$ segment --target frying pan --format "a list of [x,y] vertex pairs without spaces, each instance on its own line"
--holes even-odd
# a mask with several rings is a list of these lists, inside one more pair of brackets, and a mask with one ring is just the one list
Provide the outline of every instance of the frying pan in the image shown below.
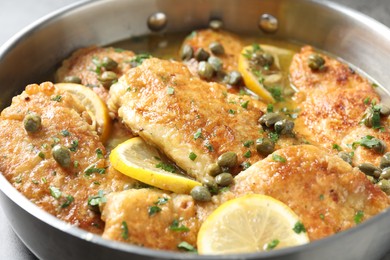
[[[259,35],[309,44],[335,55],[355,65],[390,91],[390,73],[387,73],[390,57],[390,30],[381,24],[359,13],[335,4],[320,1],[300,0],[196,0],[189,1],[168,0],[99,0],[75,4],[52,15],[32,25],[14,37],[0,48],[0,88],[2,95],[1,109],[9,104],[13,96],[21,92],[27,84],[52,79],[53,72],[64,58],[77,48],[95,44],[105,45],[128,38],[149,34],[172,32],[189,32],[194,29],[207,27],[210,21],[216,19],[223,21],[224,28],[233,32]],[[0,174],[0,203],[15,232],[32,252],[41,259],[223,259],[325,259],[379,259],[388,251],[390,243],[390,214],[388,210],[351,229],[306,245],[263,253],[220,256],[213,257],[153,250],[104,239],[59,220],[37,207],[22,195]],[[389,99],[383,101],[388,103]]]

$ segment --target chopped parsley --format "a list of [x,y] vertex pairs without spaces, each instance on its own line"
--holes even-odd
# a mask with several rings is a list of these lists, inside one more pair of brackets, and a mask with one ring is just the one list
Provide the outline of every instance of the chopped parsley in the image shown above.
[[268,136],[271,140],[272,142],[276,143],[279,139],[279,134],[275,132],[270,132],[269,131]]
[[102,150],[99,148],[98,147],[95,151],[98,159],[103,159],[104,157]]
[[272,242],[267,243],[266,248],[266,250],[271,250],[275,248],[280,242],[278,239],[275,239],[271,241]]
[[61,95],[57,95],[51,99],[53,101],[60,102],[62,98],[62,96]]
[[170,198],[163,197],[161,198],[157,198],[159,199],[155,202],[153,203],[156,205],[163,205],[167,203],[169,199]]
[[245,109],[247,109],[249,101],[248,99],[247,101],[246,101],[242,103],[241,102],[241,107]]
[[74,168],[78,168],[79,166],[79,162],[77,161],[78,160],[74,161],[73,165],[74,163]]
[[64,137],[66,137],[70,135],[70,132],[67,130],[62,130],[61,133]]
[[122,232],[121,235],[124,240],[127,240],[128,238],[129,233],[127,223],[124,221],[123,220],[121,224],[121,228]]
[[243,170],[249,169],[248,168],[252,165],[248,162],[244,162],[240,165],[243,167]]
[[100,205],[106,202],[106,197],[104,196],[104,192],[103,190],[99,190],[97,195],[93,196],[88,198],[88,206],[90,206],[94,209],[92,210],[97,210]]
[[371,98],[367,97],[363,100],[363,103],[367,105],[368,103],[369,105],[370,100],[370,99]]
[[270,113],[274,111],[274,107],[273,104],[268,104],[267,107],[267,113]]
[[202,130],[203,129],[199,128],[194,135],[194,140],[196,140],[200,138],[203,138],[202,134]]
[[113,50],[117,53],[121,53],[125,51],[124,49],[120,48],[116,48]]
[[174,88],[170,87],[167,87],[167,94],[169,95],[173,95],[175,91]]
[[148,209],[148,214],[149,216],[153,216],[154,215],[162,210],[160,207],[153,205],[155,206],[149,206]]
[[151,58],[151,55],[150,54],[142,53],[144,54],[139,54],[132,58],[130,61],[131,66],[134,67],[140,66],[143,62],[145,60]]
[[343,149],[337,144],[333,144],[332,147],[332,149],[334,149],[338,151],[341,151]]
[[273,160],[277,162],[280,162],[285,163],[286,161],[287,160],[283,157],[277,154],[273,154],[272,157]]
[[41,159],[45,159],[45,155],[41,150],[38,154],[38,155]]
[[177,246],[178,249],[181,249],[186,251],[191,252],[197,253],[197,249],[196,251],[195,247],[188,243],[184,241],[182,242],[180,242]]
[[243,154],[244,157],[249,158],[251,157],[251,151],[249,150]]
[[356,212],[354,218],[354,222],[357,224],[361,223],[363,219],[364,215],[364,212],[360,210]]
[[190,158],[193,162],[197,157],[197,156],[194,152],[190,152],[189,156],[189,160]]
[[303,224],[301,224],[303,223],[299,221],[297,222],[296,222],[293,228],[293,231],[298,234],[303,233],[301,232],[306,232],[306,230]]
[[49,187],[50,193],[55,199],[59,199],[60,198],[62,193],[59,189],[54,186],[51,186]]
[[103,174],[105,174],[106,168],[98,168],[94,166],[96,165],[93,165],[91,166],[86,169],[85,169],[84,173],[88,176],[94,173]]
[[282,93],[282,89],[280,87],[274,86],[276,87],[266,87],[266,88],[268,91],[276,101],[283,101]]
[[213,148],[212,144],[209,144],[211,143],[207,140],[204,145],[205,145],[206,148],[211,152],[215,151],[214,150],[214,146]]
[[173,165],[162,162],[159,163],[155,165],[157,166],[154,167],[159,168],[163,170],[168,172],[175,173],[176,171],[175,167]]
[[325,217],[324,214],[320,214],[320,219],[324,220]]
[[253,140],[248,140],[244,142],[243,145],[244,146],[248,148],[255,143],[254,142]]
[[61,206],[61,208],[65,208],[69,206],[74,200],[74,197],[70,195],[68,195],[67,197],[66,195],[66,199],[65,201]]
[[70,145],[69,150],[73,152],[77,151],[78,145],[79,145],[79,141],[76,139],[77,140],[73,140],[71,143],[71,147]]
[[179,220],[175,219],[169,227],[170,230],[178,232],[188,232],[190,229],[187,227],[183,225],[179,225]]
[[228,186],[220,188],[218,192],[221,193],[229,191],[230,188]]
[[322,194],[320,194],[319,198],[321,201],[324,200],[324,195]]
[[354,148],[359,145],[369,149],[372,149],[380,151],[383,146],[382,141],[370,135],[367,135],[360,140],[356,142],[353,143],[352,146]]
[[237,112],[235,110],[231,109],[229,109],[228,112],[230,114],[235,114]]

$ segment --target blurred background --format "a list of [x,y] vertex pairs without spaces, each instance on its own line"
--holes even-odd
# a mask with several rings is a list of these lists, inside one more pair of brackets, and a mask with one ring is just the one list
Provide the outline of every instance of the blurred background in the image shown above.
[[[0,46],[3,44],[16,33],[38,19],[60,8],[81,1],[77,0],[0,0]],[[2,209],[0,209],[0,259],[9,260],[29,260],[36,259],[33,255],[23,244],[13,232],[8,221],[4,215]],[[332,1],[349,7],[359,11],[369,16],[390,27],[390,0],[332,0]],[[390,255],[382,260],[390,260]],[[321,2],[324,0],[316,0]]]

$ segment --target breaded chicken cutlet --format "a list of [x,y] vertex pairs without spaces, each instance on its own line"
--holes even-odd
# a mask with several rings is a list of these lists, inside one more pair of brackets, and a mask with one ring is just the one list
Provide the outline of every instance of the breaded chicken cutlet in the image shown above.
[[[102,237],[154,248],[169,250],[177,250],[178,242],[185,241],[192,245],[196,245],[197,233],[203,221],[222,203],[233,198],[252,193],[269,195],[287,204],[299,217],[307,230],[310,240],[317,240],[350,228],[356,225],[355,217],[358,212],[364,212],[364,221],[386,209],[389,205],[389,200],[386,194],[368,180],[364,174],[353,168],[337,156],[328,154],[321,149],[310,145],[299,145],[280,149],[252,166],[235,177],[235,181],[230,190],[214,197],[211,202],[196,203],[191,196],[173,194],[152,189],[131,190],[108,195],[107,203],[102,212],[102,217],[107,225]],[[187,231],[177,232],[169,228],[176,220],[179,226],[188,227]],[[123,239],[121,226],[123,222],[127,223],[129,233],[127,238]],[[148,208],[157,205],[162,209],[153,215],[148,214]],[[274,154],[285,158],[285,162],[278,162],[273,159]]]
[[[29,85],[22,94],[13,98],[11,106],[2,111],[0,119],[0,138],[4,141],[0,147],[0,171],[20,192],[34,203],[46,211],[62,220],[94,233],[102,233],[105,224],[100,218],[100,214],[91,209],[91,204],[89,199],[93,198],[97,201],[101,197],[100,190],[104,193],[114,191],[123,190],[125,185],[131,185],[135,181],[109,168],[104,158],[105,150],[96,132],[89,123],[90,118],[84,107],[71,94],[59,92],[52,83],[47,82],[40,85]],[[36,124],[26,123],[26,117],[41,118],[37,129]],[[62,152],[58,152],[59,147]]]

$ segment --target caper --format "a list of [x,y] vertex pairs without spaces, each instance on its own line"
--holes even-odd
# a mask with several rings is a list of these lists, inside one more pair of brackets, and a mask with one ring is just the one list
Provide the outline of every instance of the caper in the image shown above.
[[222,44],[218,42],[212,42],[211,44],[210,42],[209,48],[212,53],[216,55],[223,55],[225,52],[224,48]]
[[223,26],[223,22],[219,20],[211,20],[209,24],[209,26],[211,29],[216,31],[222,28]]
[[82,82],[80,78],[76,76],[66,76],[63,80],[63,82],[68,83],[82,84],[80,83]]
[[388,195],[390,195],[390,181],[388,180],[382,179],[384,180],[380,180],[377,184],[383,192],[384,192]]
[[111,71],[106,71],[101,74],[101,75],[98,79],[105,88],[109,88],[118,78],[117,74]]
[[379,178],[382,179],[384,179],[389,180],[390,178],[390,167],[385,168],[383,169]]
[[181,59],[186,61],[191,59],[193,57],[194,53],[192,46],[188,45],[184,45],[181,51]]
[[209,189],[209,191],[213,194],[219,193],[218,192],[218,188],[217,183],[216,183],[214,178],[210,176],[206,176],[202,178],[202,184]]
[[210,201],[211,199],[211,194],[207,188],[203,186],[196,186],[191,190],[190,194],[193,198],[194,200],[199,201],[205,202],[206,201]]
[[242,77],[241,73],[237,71],[231,71],[228,75],[228,79],[227,83],[230,85],[239,85],[241,83],[243,78]]
[[383,169],[389,167],[390,167],[390,152],[389,152],[385,154],[384,154],[380,161],[380,168]]
[[268,67],[272,66],[274,62],[274,58],[271,54],[267,53],[256,52],[252,54],[251,59],[252,62],[259,65],[264,67]]
[[28,132],[32,132],[30,133],[37,132],[41,127],[41,116],[35,113],[28,113],[24,118],[24,122],[23,120],[25,130]]
[[283,117],[277,113],[271,112],[272,113],[268,113],[264,114],[259,120],[259,123],[268,127],[270,127],[274,125],[277,121],[283,120]]
[[375,178],[379,178],[381,174],[381,169],[377,167],[370,163],[363,163],[358,166],[359,170],[363,172],[365,174],[371,176]]
[[343,160],[351,165],[352,165],[352,158],[350,154],[346,152],[341,151],[341,152],[338,153],[338,156]]
[[285,119],[283,120],[277,121],[274,125],[275,131],[279,134],[287,135],[288,134],[292,134],[294,126],[294,122],[290,120]]
[[56,162],[61,165],[61,166],[66,168],[70,166],[71,162],[71,155],[70,151],[67,147],[60,145],[55,145],[52,149],[52,155]]
[[218,185],[223,187],[228,186],[233,182],[233,176],[229,173],[221,173],[215,177],[215,181]]
[[234,167],[237,163],[237,154],[234,152],[225,152],[218,157],[217,162],[220,167]]
[[308,66],[313,70],[320,70],[324,67],[325,61],[319,54],[310,54],[308,58]]
[[364,125],[368,127],[372,127],[372,120],[374,113],[374,112],[370,107],[366,112],[364,116],[363,121]]
[[208,166],[206,171],[208,175],[213,176],[215,176],[219,174],[220,172],[221,174],[221,168],[217,163],[213,163]]
[[202,48],[198,48],[195,53],[195,59],[198,61],[206,61],[210,56],[210,55],[207,51]]
[[268,138],[260,138],[256,140],[256,148],[258,153],[264,156],[266,156],[270,154],[274,151],[275,145],[273,141],[272,143],[272,140]]
[[102,66],[107,70],[112,70],[116,68],[117,68],[118,64],[118,63],[114,61],[114,60],[109,57],[105,56],[104,58],[103,56],[102,62]]
[[384,116],[389,116],[390,114],[390,107],[383,104],[381,105],[380,114]]
[[386,151],[387,147],[385,142],[379,139],[376,139],[379,141],[373,145],[372,148],[372,149],[378,153],[382,154]]
[[198,75],[202,78],[208,80],[209,80],[213,77],[214,71],[213,67],[207,62],[204,61],[200,61],[198,65]]
[[222,70],[222,62],[219,58],[212,56],[210,57],[209,57],[207,61],[208,61],[209,64],[213,67],[214,71],[216,71],[217,72]]

